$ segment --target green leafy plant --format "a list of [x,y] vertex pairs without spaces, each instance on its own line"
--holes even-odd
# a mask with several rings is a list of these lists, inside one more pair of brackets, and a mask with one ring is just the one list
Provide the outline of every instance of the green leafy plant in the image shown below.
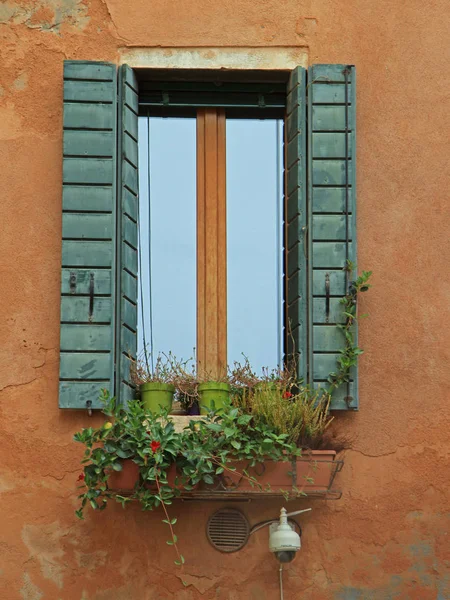
[[[329,375],[330,387],[326,390],[312,390],[296,378],[296,367],[262,371],[261,376],[255,373],[246,357],[243,364],[237,363],[219,380],[231,384],[232,400],[219,412],[212,410],[204,420],[190,423],[181,433],[177,433],[166,411],[155,413],[144,408],[139,401],[130,402],[125,410],[104,392],[103,397],[106,422],[98,428],[86,428],[74,435],[74,439],[84,445],[83,470],[79,477],[81,484],[80,507],[75,513],[82,519],[87,505],[96,510],[104,510],[111,499],[125,507],[130,501],[139,501],[143,510],[152,510],[161,506],[164,514],[163,522],[169,526],[170,538],[167,543],[174,546],[177,555],[176,564],[184,563],[174,528],[177,520],[170,517],[168,508],[183,489],[190,490],[199,484],[214,485],[226,472],[238,474],[258,488],[259,482],[247,472],[237,473],[236,464],[243,461],[250,468],[266,460],[285,461],[292,460],[301,455],[301,448],[317,448],[323,440],[333,418],[329,413],[331,393],[348,380],[362,350],[355,344],[354,325],[357,318],[356,303],[358,294],[369,289],[370,271],[366,271],[348,286],[348,292],[342,300],[345,325],[340,325],[345,337],[345,346],[340,353],[337,370]],[[133,377],[136,385],[152,381],[174,384],[183,403],[188,407],[198,398],[198,384],[208,378],[198,376],[193,360],[183,362],[170,355],[159,356],[150,370],[147,359],[135,362]],[[136,466],[139,474],[130,495],[123,495],[109,485],[112,474],[122,470],[124,460],[131,460]],[[346,266],[347,276],[355,269],[349,261]]]
[[[173,423],[165,411],[155,414],[144,409],[138,401],[129,403],[126,410],[109,397],[105,391],[103,398],[105,405],[104,412],[109,419],[100,427],[84,429],[74,435],[74,440],[86,446],[82,462],[84,469],[78,480],[82,481],[81,506],[76,512],[78,518],[83,518],[85,508],[89,505],[95,510],[104,510],[109,500],[116,500],[123,506],[134,500],[140,502],[143,510],[152,510],[162,505],[164,520],[170,530],[169,544],[174,545],[177,555],[177,564],[183,564],[184,559],[178,548],[178,541],[174,530],[175,520],[170,518],[168,508],[174,498],[180,495],[182,489],[190,490],[201,482],[212,485],[225,471],[236,472],[235,462],[245,460],[249,467],[267,459],[278,460],[288,460],[300,454],[299,448],[288,441],[288,435],[276,431],[267,424],[262,423],[229,404],[218,415],[213,411],[203,421],[193,422],[180,433],[176,433]],[[127,497],[110,487],[110,478],[114,471],[121,471],[124,459],[130,459],[138,466],[139,476],[133,489]],[[257,480],[244,473],[240,473],[254,485],[258,486]]]
[[[337,326],[342,330],[345,337],[345,347],[340,351],[340,355],[337,361],[338,370],[329,374],[328,381],[330,384],[327,391],[331,394],[339,387],[350,380],[351,373],[351,369],[357,365],[358,358],[364,351],[356,344],[355,337],[354,326],[357,320],[357,298],[359,293],[368,291],[371,286],[368,282],[372,274],[372,271],[363,271],[362,275],[349,283],[347,294],[340,301],[343,306],[343,313],[345,317],[345,323]],[[351,261],[347,261],[345,269],[349,277],[356,267]]]

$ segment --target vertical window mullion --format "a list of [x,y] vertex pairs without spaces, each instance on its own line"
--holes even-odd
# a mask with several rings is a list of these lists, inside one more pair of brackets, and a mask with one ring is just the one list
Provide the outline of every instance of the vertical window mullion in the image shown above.
[[225,159],[226,154],[225,135],[225,112],[219,109],[208,108],[199,110],[197,114],[197,363],[200,374],[215,378],[221,376],[227,366],[227,343],[226,339],[227,323],[226,296],[226,200],[225,177],[226,170]]

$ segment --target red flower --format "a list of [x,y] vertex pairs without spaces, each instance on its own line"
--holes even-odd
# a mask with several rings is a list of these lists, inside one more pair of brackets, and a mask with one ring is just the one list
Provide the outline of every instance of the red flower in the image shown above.
[[282,397],[286,399],[290,398],[294,395],[291,392],[287,391],[284,392]]
[[153,440],[150,445],[152,452],[154,453],[160,448],[161,444],[159,441],[157,441]]
[[77,481],[84,481],[85,477],[84,473],[81,473],[78,477]]

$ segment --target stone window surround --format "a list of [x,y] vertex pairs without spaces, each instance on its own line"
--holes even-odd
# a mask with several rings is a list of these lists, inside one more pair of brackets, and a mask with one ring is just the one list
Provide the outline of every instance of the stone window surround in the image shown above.
[[308,67],[308,49],[304,47],[277,47],[272,47],[176,47],[168,48],[163,47],[151,48],[146,47],[122,48],[119,52],[119,64],[127,64],[134,69],[208,69],[217,70],[221,69],[238,70],[268,70],[273,71],[278,70],[289,71],[298,66]]

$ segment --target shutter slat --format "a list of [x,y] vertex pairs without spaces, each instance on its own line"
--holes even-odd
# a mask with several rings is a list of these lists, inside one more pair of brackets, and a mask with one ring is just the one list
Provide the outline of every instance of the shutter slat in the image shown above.
[[99,390],[104,389],[112,393],[112,391],[109,386],[109,381],[101,381],[90,382],[68,381],[61,381],[59,388],[59,396],[60,408],[86,409],[86,402],[92,402],[91,409],[101,409],[103,405],[100,399]]
[[[111,270],[79,269],[62,269],[61,290],[61,294],[71,294],[71,296],[84,295],[88,295],[90,292],[90,287],[91,275],[93,275],[95,284],[95,294],[107,295],[111,295]],[[74,275],[75,287],[71,288],[71,276]]]
[[105,63],[66,61],[64,67],[63,187],[61,313],[60,348],[60,384],[59,407],[64,408],[100,408],[98,399],[102,387],[114,392],[114,280],[116,248],[115,244],[116,202],[116,147],[117,91],[115,66]]
[[60,344],[61,352],[66,351],[95,351],[110,351],[112,344],[112,330],[110,325],[82,324],[69,324],[63,323],[61,327]]
[[86,323],[90,321],[93,323],[111,323],[112,317],[112,309],[111,298],[99,298],[94,295],[94,299],[92,315],[90,315],[90,298],[71,296],[64,296],[61,300],[61,321],[65,323],[69,322],[74,323]]
[[[110,353],[106,352],[102,354],[85,352],[87,353],[61,352],[60,361],[60,379],[65,380],[74,380],[78,381],[95,380],[102,380],[106,382],[110,382],[111,372],[111,358]],[[98,394],[103,386],[99,384]]]
[[67,130],[64,134],[64,143],[63,147],[64,155],[69,157],[74,156],[106,156],[110,155],[113,144],[115,144],[115,139],[112,132],[94,131]]
[[65,184],[63,190],[63,210],[70,211],[78,211],[89,212],[91,211],[112,212],[114,208],[113,204],[114,190],[113,186],[80,186],[82,185],[72,186]]
[[[316,188],[312,190],[312,207],[314,214],[319,213],[343,213],[345,210],[345,188],[338,188],[328,187],[326,188]],[[349,213],[351,213],[353,204],[352,195],[352,189],[349,189]]]
[[[337,360],[345,346],[345,336],[337,324],[346,323],[340,298],[346,294],[346,278],[344,269],[347,255],[352,262],[356,260],[355,161],[355,84],[354,67],[349,68],[344,65],[314,65],[308,71],[308,111],[310,115],[308,135],[309,152],[308,213],[308,223],[311,234],[308,245],[309,261],[309,336],[308,345],[309,383],[315,386],[321,384],[325,387],[329,374],[338,370]],[[353,370],[351,383],[343,385],[333,393],[331,409],[358,409],[357,380],[357,371]],[[346,87],[344,71],[349,69],[348,84]],[[348,200],[348,216],[346,221],[346,196]]]
[[72,267],[106,267],[111,268],[114,256],[113,242],[63,240],[62,247],[62,257],[64,266]]
[[123,323],[132,330],[136,331],[137,325],[137,314],[136,305],[131,302],[126,298],[122,298],[122,309]]
[[124,405],[134,397],[135,392],[130,375],[130,356],[135,358],[137,350],[137,309],[138,231],[137,225],[138,213],[138,146],[137,142],[138,132],[138,86],[134,71],[126,65],[122,65],[119,72],[119,149],[118,180],[119,208],[121,215],[118,222],[120,226],[116,236],[122,249],[118,254],[120,262],[117,269],[117,322],[119,326],[116,331],[117,367],[115,386],[121,401]]
[[112,239],[113,235],[113,220],[111,214],[103,214],[65,213],[63,215],[62,230],[64,238],[73,238],[106,239]]
[[115,92],[116,69],[114,65],[110,63],[106,63],[90,61],[64,61],[64,77],[65,81],[72,79],[87,80],[97,80],[108,81],[114,84],[113,87]]
[[137,285],[137,276],[133,276],[127,271],[123,270],[121,278],[122,284],[122,288],[123,296],[129,299],[134,302],[136,302],[138,290]]
[[125,188],[122,193],[123,207],[124,214],[128,215],[132,220],[137,221],[138,217],[138,198],[128,190]]
[[340,302],[341,298],[330,298],[329,303],[329,311],[327,316],[326,305],[326,298],[314,298],[313,303],[313,323],[325,323],[329,322],[334,323],[345,323],[345,318],[342,311],[342,303]]
[[[315,65],[309,69],[309,81],[314,85],[320,85],[334,83],[345,83],[345,76],[343,72],[347,65],[335,64],[325,64],[321,65]],[[352,66],[348,75],[348,80],[350,84],[354,80],[354,76],[355,68]]]
[[316,270],[313,272],[312,289],[312,293],[314,297],[319,296],[326,296],[326,274],[329,278],[329,286],[330,290],[329,292],[331,296],[338,296],[342,298],[345,293],[345,273],[341,270],[335,271],[331,270]]
[[[345,104],[345,89],[343,85],[339,84],[327,83],[327,82],[318,80],[315,85],[313,85],[311,90],[312,94],[312,100],[314,104]],[[351,97],[351,85],[349,85],[349,100]]]
[[81,130],[113,130],[115,127],[115,111],[111,110],[115,107],[115,104],[109,104],[69,103],[64,106],[63,120],[64,128],[69,128]]
[[[345,216],[335,215],[313,215],[313,225],[312,234],[314,240],[338,240],[345,241],[346,237]],[[351,228],[351,216],[349,216],[347,220]],[[351,233],[350,238],[351,240]]]
[[[348,410],[348,406],[345,398],[347,395],[347,386],[338,389],[333,392],[332,402],[333,406],[333,410]],[[355,382],[350,382],[348,390],[351,396],[354,397],[356,396],[357,388]],[[327,382],[315,382],[314,388],[319,388],[327,389]]]
[[115,95],[111,85],[107,82],[85,81],[81,88],[78,81],[64,81],[64,101],[69,102],[94,102],[111,103],[114,101]]
[[136,222],[132,220],[125,214],[123,214],[122,222],[123,228],[123,239],[132,247],[137,250],[138,244],[138,238],[137,240],[138,234],[137,229]]
[[[340,353],[337,352],[333,353],[327,353],[317,354],[315,358],[313,374],[315,383],[320,382],[326,381],[330,374],[332,372],[336,371],[336,360],[340,357]],[[356,371],[352,369],[351,374],[351,379],[355,379]]]
[[[342,330],[335,326],[329,325],[313,325],[314,352],[339,352],[343,347],[345,340]],[[334,366],[333,370],[335,370]]]
[[[313,138],[313,158],[345,158],[345,132],[336,132],[331,133],[325,132],[316,132]],[[351,159],[352,151],[351,141],[352,142],[351,134],[347,134],[347,139],[348,143],[347,154]]]
[[322,242],[318,241],[314,243],[312,253],[312,259],[314,268],[331,269],[339,268],[343,269],[345,265],[346,250],[346,246],[345,242]]
[[122,184],[136,196],[138,195],[138,176],[137,169],[126,160],[124,159],[122,169]]
[[[345,185],[345,178],[346,174],[345,167],[345,160],[327,160],[317,159],[313,161],[312,170],[313,185],[316,186],[324,185],[341,186]],[[350,161],[349,165],[350,177],[351,177],[352,166]]]
[[114,162],[110,159],[86,158],[65,158],[63,164],[63,184],[74,184],[78,183],[83,184],[94,184],[103,185],[112,183],[114,175]]

